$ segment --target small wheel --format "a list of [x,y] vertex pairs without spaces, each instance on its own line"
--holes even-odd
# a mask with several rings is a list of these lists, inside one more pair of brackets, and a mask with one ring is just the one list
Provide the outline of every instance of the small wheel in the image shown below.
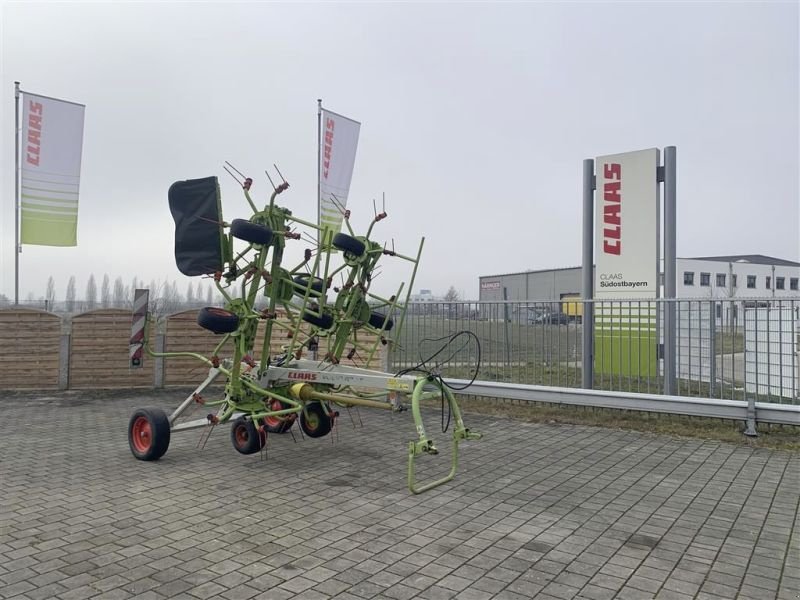
[[[296,419],[296,414],[288,414],[283,417],[272,416],[263,418],[264,426],[267,432],[281,434],[289,431]],[[274,399],[268,402],[268,406],[270,410],[276,411],[285,409],[290,407],[278,399]]]
[[145,461],[152,461],[157,460],[165,454],[168,448],[170,440],[170,425],[169,420],[165,412],[159,408],[144,408],[135,410],[129,421],[128,432],[129,446],[135,458]]
[[231,432],[231,440],[235,449],[242,454],[249,455],[260,451],[266,443],[265,434],[259,431],[251,420],[247,420],[241,417],[233,421]]
[[359,257],[364,254],[366,247],[362,241],[343,233],[337,233],[333,238],[332,245],[336,248],[344,252],[346,252],[354,256]]
[[303,316],[303,320],[321,329],[326,330],[330,329],[334,323],[334,318],[329,314],[323,313],[319,317],[308,312],[304,312]]
[[320,402],[311,402],[306,405],[304,409],[300,414],[300,427],[305,434],[312,438],[316,438],[325,436],[331,431],[333,424],[333,417],[325,412],[325,410]]
[[242,219],[234,219],[230,225],[230,231],[232,236],[238,239],[254,244],[269,245],[273,238],[273,233],[268,227]]
[[376,312],[372,312],[369,319],[369,325],[377,329],[382,329],[382,327],[384,331],[390,331],[394,325],[393,320],[386,315]]
[[323,289],[323,279],[306,275],[295,276],[293,280],[296,285],[304,289],[298,289],[296,286],[294,293],[301,296],[305,295],[305,288],[311,287],[312,291],[321,294]]
[[197,318],[197,323],[202,327],[216,334],[229,333],[234,331],[238,328],[239,322],[238,316],[232,312],[221,308],[211,307],[204,307],[199,312]]

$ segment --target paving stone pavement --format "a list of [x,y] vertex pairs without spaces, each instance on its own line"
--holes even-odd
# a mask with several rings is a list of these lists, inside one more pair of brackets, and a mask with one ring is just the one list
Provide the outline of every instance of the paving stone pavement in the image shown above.
[[[361,410],[364,428],[354,429],[345,413],[338,423],[338,435],[314,440],[271,435],[268,459],[237,454],[230,444],[228,427],[218,427],[203,450],[197,450],[198,430],[175,434],[165,458],[152,464],[134,460],[127,446],[127,421],[134,407],[153,405],[173,409],[183,397],[181,392],[0,393],[0,599],[284,599],[520,599],[781,599],[800,599],[800,454],[584,426],[527,424],[501,418],[467,415],[467,425],[484,433],[484,441],[465,443],[456,481],[415,497],[406,489],[406,449],[414,431],[410,415]],[[421,477],[433,477],[449,469],[448,444],[437,434],[442,456],[422,458]],[[441,430],[439,411],[425,414],[430,433]]]

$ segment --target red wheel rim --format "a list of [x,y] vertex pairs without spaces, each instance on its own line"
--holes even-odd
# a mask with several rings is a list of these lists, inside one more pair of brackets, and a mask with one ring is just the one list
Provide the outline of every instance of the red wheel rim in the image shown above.
[[[280,417],[272,416],[266,416],[264,420],[265,425],[269,427],[276,427],[280,425],[283,421]],[[274,399],[269,404],[269,409],[272,411],[276,411],[284,409],[282,402],[280,400]]]
[[227,317],[235,316],[233,313],[224,309],[213,307],[209,307],[205,310],[210,313],[218,316]]
[[242,423],[236,427],[235,432],[235,439],[238,447],[242,447],[246,445],[249,441],[249,434],[246,427]]
[[131,440],[135,450],[139,453],[145,453],[151,448],[153,441],[153,436],[151,424],[147,418],[143,416],[138,416],[133,424],[131,432]]

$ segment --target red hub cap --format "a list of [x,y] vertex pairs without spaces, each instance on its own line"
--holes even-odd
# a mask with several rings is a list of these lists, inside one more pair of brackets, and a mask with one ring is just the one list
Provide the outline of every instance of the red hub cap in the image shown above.
[[134,421],[131,433],[132,443],[135,449],[139,453],[145,453],[151,448],[153,441],[153,436],[151,424],[147,418],[143,416],[140,416]]
[[243,425],[238,425],[235,431],[235,437],[237,444],[241,447],[245,446],[249,440],[249,434],[246,427]]
[[[280,417],[273,416],[269,416],[264,418],[264,422],[266,426],[272,427],[276,427],[280,425],[283,421]],[[282,402],[276,399],[271,401],[269,405],[269,409],[273,411],[278,411],[284,409]]]

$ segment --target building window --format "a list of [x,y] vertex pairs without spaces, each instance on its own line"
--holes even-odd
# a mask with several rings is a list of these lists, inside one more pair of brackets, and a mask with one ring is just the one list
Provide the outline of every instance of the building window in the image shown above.
[[783,277],[776,277],[776,282],[775,280],[777,290],[784,290],[785,288],[785,278]]
[[799,278],[795,277],[791,278],[790,279],[790,290],[797,291],[799,288],[798,284],[799,282]]
[[701,271],[700,278],[700,286],[710,286],[710,273],[702,273]]
[[736,274],[732,274],[732,287],[735,288],[737,287],[737,276]]
[[747,288],[750,289],[755,289],[756,287],[756,276],[754,275],[748,275],[747,278]]
[[721,319],[722,315],[722,307],[720,303],[716,303],[715,308],[716,317],[717,319]]
[[690,286],[694,285],[694,272],[684,272],[684,285],[686,285]]
[[771,284],[771,276],[767,276],[766,279],[766,289],[768,289],[768,290],[772,289]]
[[719,287],[725,287],[726,285],[726,275],[724,274],[718,274],[720,273],[716,274],[716,286]]

